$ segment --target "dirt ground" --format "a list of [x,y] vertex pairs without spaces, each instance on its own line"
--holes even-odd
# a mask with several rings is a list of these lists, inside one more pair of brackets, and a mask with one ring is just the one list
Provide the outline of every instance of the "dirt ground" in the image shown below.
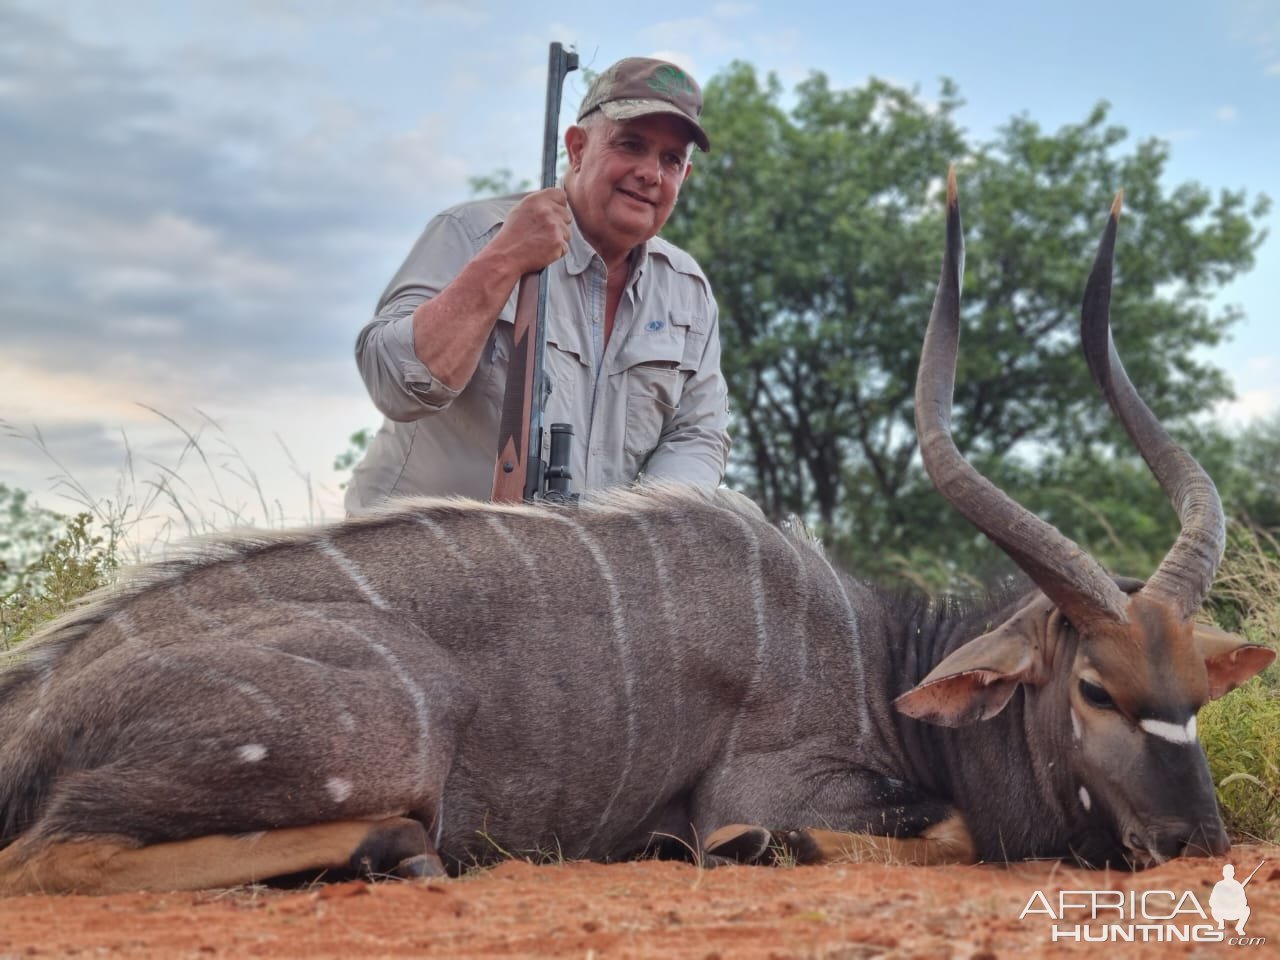
[[[965,958],[1078,956],[1090,949],[1102,957],[1276,957],[1280,943],[1280,846],[1237,845],[1226,860],[1180,860],[1140,874],[1093,873],[1044,862],[1002,866],[923,868],[859,864],[785,868],[735,867],[702,870],[685,863],[648,861],[603,865],[577,862],[540,867],[516,860],[451,881],[318,884],[298,892],[250,888],[209,892],[91,897],[23,897],[0,900],[0,958],[52,957],[229,958],[519,957],[828,958],[914,957]],[[1118,918],[1115,908],[1091,921],[1077,891],[1103,891],[1104,898],[1133,892],[1139,922],[1153,925],[1147,936],[1169,935],[1161,919],[1172,915],[1178,929],[1218,930],[1215,922],[1199,917],[1227,861],[1241,880],[1266,860],[1246,890],[1252,912],[1245,935],[1266,943],[1183,942],[1140,942],[1082,946],[1070,940],[1053,941],[1053,929],[1075,935],[1082,921],[1096,937]],[[1060,921],[1049,916],[1065,896],[1070,912]],[[1129,930],[1135,918],[1126,911],[1123,929]]]

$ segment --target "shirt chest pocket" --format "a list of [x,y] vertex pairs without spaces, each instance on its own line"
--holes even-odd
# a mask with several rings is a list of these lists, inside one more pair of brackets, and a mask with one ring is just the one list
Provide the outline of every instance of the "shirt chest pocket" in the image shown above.
[[616,358],[614,369],[625,381],[626,414],[624,443],[627,453],[642,463],[657,445],[664,430],[674,418],[679,407],[684,382],[696,370],[705,347],[707,326],[692,315],[672,313],[666,317],[652,320],[632,334]]

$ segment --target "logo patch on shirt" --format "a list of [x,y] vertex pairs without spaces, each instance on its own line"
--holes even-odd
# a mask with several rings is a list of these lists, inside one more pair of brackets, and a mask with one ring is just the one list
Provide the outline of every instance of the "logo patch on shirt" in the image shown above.
[[661,319],[655,319],[647,322],[645,329],[649,332],[656,332],[663,329],[665,325],[665,321]]

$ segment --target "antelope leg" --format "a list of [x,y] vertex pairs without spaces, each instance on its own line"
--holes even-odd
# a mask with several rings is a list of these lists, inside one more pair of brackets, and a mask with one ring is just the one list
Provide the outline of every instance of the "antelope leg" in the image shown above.
[[705,854],[719,862],[726,860],[741,863],[776,863],[791,859],[800,864],[819,864],[839,862],[866,862],[912,865],[968,864],[977,862],[975,846],[962,817],[956,814],[925,829],[919,836],[902,838],[844,832],[820,828],[805,828],[774,831],[758,826],[740,824],[728,825],[715,831],[707,840]]
[[339,870],[421,876],[444,873],[420,823],[400,816],[377,821],[339,821],[245,835],[216,835],[139,847],[113,839],[54,842],[29,854],[19,842],[0,852],[0,895],[39,893],[105,894],[134,891],[162,891],[234,886],[305,871]]
[[850,833],[814,828],[784,831],[773,834],[775,843],[799,863],[866,862],[911,865],[969,864],[977,862],[975,845],[961,817],[957,814],[926,829],[919,836],[902,838]]

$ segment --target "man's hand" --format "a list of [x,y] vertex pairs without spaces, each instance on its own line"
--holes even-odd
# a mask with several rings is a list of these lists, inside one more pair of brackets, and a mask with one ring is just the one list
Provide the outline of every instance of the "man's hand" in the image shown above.
[[437,296],[418,305],[413,315],[413,340],[415,353],[437,381],[456,394],[464,388],[473,375],[485,343],[500,313],[522,276],[535,273],[567,253],[572,219],[565,191],[556,187],[530,193],[511,208],[500,230]]
[[554,187],[531,193],[518,202],[509,212],[503,225],[489,245],[490,253],[504,257],[522,275],[536,272],[565,255],[569,248],[571,214],[564,189]]

